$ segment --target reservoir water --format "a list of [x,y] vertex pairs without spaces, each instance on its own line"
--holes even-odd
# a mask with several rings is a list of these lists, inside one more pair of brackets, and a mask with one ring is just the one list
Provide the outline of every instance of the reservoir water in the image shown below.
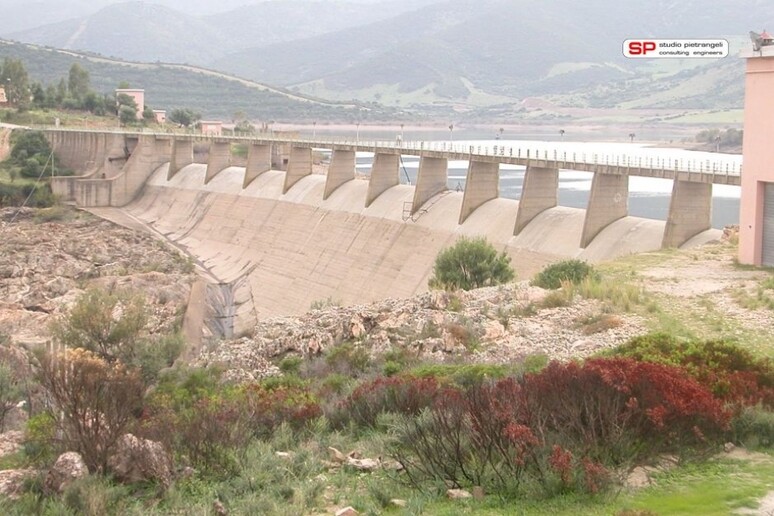
[[[676,161],[686,164],[711,163],[733,174],[738,174],[741,164],[741,155],[692,151],[674,148],[662,148],[636,143],[579,142],[518,140],[469,140],[452,142],[448,141],[426,142],[426,148],[444,146],[458,150],[473,146],[476,151],[497,148],[505,148],[505,155],[512,151],[516,155],[519,150],[524,154],[528,148],[533,156],[536,151],[541,155],[545,152],[580,156],[584,154],[590,159],[595,154],[602,163],[606,158],[613,163],[616,159],[647,160],[664,160],[672,164]],[[629,214],[633,216],[662,220],[667,218],[673,180],[630,176],[629,183]],[[569,170],[560,170],[559,181],[559,205],[586,209],[593,173]],[[712,227],[719,228],[731,224],[738,224],[739,216],[740,188],[736,186],[713,185]],[[524,178],[525,166],[500,165],[500,197],[519,199]],[[450,161],[448,165],[448,189],[464,190],[468,161]],[[420,160],[415,156],[403,156],[401,162],[401,182],[415,184]],[[370,174],[373,153],[359,152],[357,156],[357,169],[360,174]]]

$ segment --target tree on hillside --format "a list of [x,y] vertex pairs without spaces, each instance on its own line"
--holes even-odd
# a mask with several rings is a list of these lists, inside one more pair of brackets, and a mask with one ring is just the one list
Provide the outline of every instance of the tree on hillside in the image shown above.
[[168,117],[168,121],[186,127],[193,125],[201,119],[201,115],[190,109],[182,109],[178,108],[171,111]]
[[81,67],[78,63],[74,63],[69,70],[68,83],[68,90],[71,97],[82,103],[83,100],[90,91],[90,79],[88,71]]
[[436,258],[433,275],[429,281],[430,288],[437,288],[451,290],[459,289],[466,290],[505,283],[513,279],[516,275],[510,265],[510,258],[503,252],[498,255],[496,249],[483,238],[475,238],[471,239],[463,237],[452,246],[441,251]]
[[0,67],[0,83],[5,89],[8,102],[12,105],[18,108],[24,108],[28,105],[30,96],[29,85],[29,77],[22,61],[10,58],[5,58],[2,67]]

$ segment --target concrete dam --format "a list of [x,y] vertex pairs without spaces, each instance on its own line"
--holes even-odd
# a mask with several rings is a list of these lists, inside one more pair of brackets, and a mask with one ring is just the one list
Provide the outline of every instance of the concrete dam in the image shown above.
[[[497,182],[502,156],[469,156],[468,180],[464,193],[446,189],[446,159],[460,159],[447,152],[418,149],[420,168],[416,186],[399,184],[398,156],[414,152],[404,148],[357,147],[351,144],[331,145],[332,159],[326,175],[312,173],[312,148],[327,148],[323,142],[213,138],[188,135],[99,133],[52,131],[47,134],[63,164],[83,172],[78,176],[53,179],[54,192],[84,208],[112,207],[154,230],[198,259],[219,281],[234,285],[239,329],[252,319],[307,311],[313,302],[329,298],[349,305],[389,297],[404,297],[426,290],[436,254],[462,236],[482,236],[509,255],[520,279],[528,278],[548,263],[572,257],[597,262],[632,253],[655,250],[665,246],[693,246],[719,237],[719,231],[710,229],[711,188],[714,177],[704,172],[669,171],[676,182],[668,222],[627,216],[628,175],[658,173],[640,166],[638,171],[619,164],[612,169],[596,168],[588,210],[556,206],[558,169],[571,167],[547,160],[528,159],[521,201],[499,198]],[[374,151],[374,166],[368,179],[355,178],[355,151]],[[246,166],[232,166],[231,144],[244,143],[249,149]],[[193,163],[194,144],[209,145],[208,163]],[[735,182],[727,177],[716,182]]]

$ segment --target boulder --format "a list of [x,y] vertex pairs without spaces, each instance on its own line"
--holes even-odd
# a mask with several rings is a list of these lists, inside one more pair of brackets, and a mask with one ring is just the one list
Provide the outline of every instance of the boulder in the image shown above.
[[88,476],[89,472],[87,467],[81,455],[76,452],[67,452],[59,456],[52,468],[48,471],[45,481],[45,486],[48,491],[57,493],[61,493],[69,484],[78,479]]
[[22,489],[26,480],[35,476],[38,472],[33,469],[22,469],[18,470],[6,470],[0,471],[0,496],[4,496],[13,500],[19,497]]
[[453,500],[460,499],[472,498],[472,494],[466,490],[460,489],[448,489],[446,493],[448,498]]
[[380,464],[379,460],[369,458],[359,459],[348,457],[346,463],[347,466],[351,467],[360,471],[368,472],[372,472],[380,468]]
[[163,485],[168,486],[172,477],[173,466],[171,458],[161,443],[137,437],[131,434],[125,434],[118,440],[115,450],[108,460],[108,467],[117,480],[126,483],[132,483],[150,480],[157,481]]
[[24,440],[24,432],[17,430],[13,430],[0,434],[0,457],[13,454],[21,450]]

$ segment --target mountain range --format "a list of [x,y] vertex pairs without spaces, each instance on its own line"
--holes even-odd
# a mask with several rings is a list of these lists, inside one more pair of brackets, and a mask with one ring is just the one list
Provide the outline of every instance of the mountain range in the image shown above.
[[[134,61],[188,63],[321,98],[365,101],[403,108],[444,106],[462,112],[522,103],[525,98],[540,97],[560,105],[585,107],[722,108],[741,106],[742,85],[741,60],[733,55],[721,60],[633,61],[623,57],[621,49],[625,38],[723,37],[732,40],[734,50],[745,44],[747,31],[763,29],[767,21],[774,22],[774,2],[759,0],[656,0],[638,3],[612,0],[589,0],[580,4],[574,0],[392,0],[377,2],[318,0],[222,1],[217,13],[214,7],[205,8],[202,1],[161,0],[157,3],[92,0],[93,12],[14,31],[6,18],[0,25],[0,35],[11,39],[59,48],[82,50]],[[35,6],[62,3],[54,0],[39,0]],[[78,5],[86,2],[63,0]],[[20,0],[0,0],[17,4]]]

